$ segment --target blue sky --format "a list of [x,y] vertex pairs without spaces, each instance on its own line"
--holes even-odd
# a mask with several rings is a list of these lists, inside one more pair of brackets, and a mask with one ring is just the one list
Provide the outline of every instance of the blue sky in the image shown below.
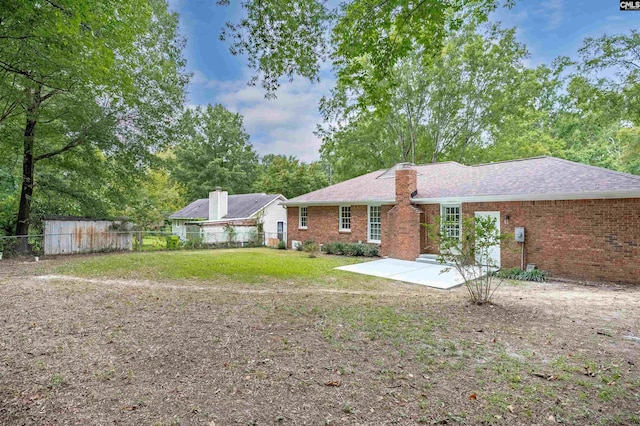
[[[180,14],[181,31],[187,39],[185,54],[189,69],[193,74],[188,101],[190,105],[202,105],[220,103],[232,111],[241,113],[252,143],[260,155],[271,153],[293,155],[306,162],[318,160],[321,141],[312,133],[322,120],[318,110],[318,101],[329,92],[334,83],[330,71],[323,72],[324,77],[320,83],[312,84],[301,78],[296,78],[293,83],[283,83],[275,100],[265,100],[263,90],[259,86],[251,87],[246,84],[251,74],[244,59],[230,54],[226,43],[219,40],[220,31],[226,21],[235,21],[242,13],[239,0],[232,0],[229,7],[216,6],[216,0],[170,0],[171,8]],[[519,0],[513,9],[500,9],[492,15],[492,20],[502,22],[503,26],[516,28],[519,41],[527,45],[530,52],[529,66],[534,66],[543,63],[549,63],[559,56],[575,56],[585,37],[596,37],[604,34],[627,32],[640,25],[640,12],[621,12],[618,0],[589,0],[583,1],[553,0]]]

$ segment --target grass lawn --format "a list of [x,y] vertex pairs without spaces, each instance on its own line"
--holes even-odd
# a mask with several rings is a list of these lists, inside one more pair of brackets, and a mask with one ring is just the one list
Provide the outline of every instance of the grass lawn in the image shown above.
[[88,257],[78,261],[72,261],[57,268],[56,273],[80,276],[106,276],[118,278],[161,280],[203,280],[224,279],[238,283],[255,284],[264,284],[266,280],[280,285],[282,280],[294,280],[293,284],[313,280],[322,283],[337,283],[338,276],[349,282],[355,279],[360,282],[365,281],[361,277],[341,271],[335,271],[334,267],[365,261],[369,259],[332,256],[321,256],[317,258],[311,258],[305,253],[289,250],[278,250],[262,248],[185,251],[173,251],[145,253],[118,254]]
[[283,425],[314,424],[409,425],[423,424],[488,425],[626,425],[640,424],[640,289],[609,286],[591,287],[560,283],[507,285],[496,292],[495,305],[469,306],[464,288],[447,292],[332,270],[358,259],[322,256],[313,260],[298,252],[263,249],[117,254],[54,258],[38,262],[0,261],[0,309],[3,329],[0,338],[0,424]]

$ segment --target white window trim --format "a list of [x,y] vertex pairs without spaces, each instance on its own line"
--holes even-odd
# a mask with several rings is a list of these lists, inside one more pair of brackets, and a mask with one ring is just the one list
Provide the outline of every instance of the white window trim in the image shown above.
[[[298,219],[298,229],[304,230],[308,229],[308,207],[306,206],[299,206],[298,209],[299,216]],[[307,225],[306,226],[302,226],[302,209],[304,208],[306,212],[306,221]]]
[[342,228],[343,220],[342,210],[345,206],[349,208],[349,225],[351,226],[351,217],[352,219],[351,210],[351,206],[349,205],[342,205],[338,207],[339,211],[339,232],[344,233],[350,233],[351,231],[351,227],[348,228]]
[[[381,222],[382,216],[381,205],[369,205],[367,206],[368,218],[368,224],[367,235],[368,243],[382,244],[381,243],[381,234],[382,236]],[[375,240],[371,239],[371,208],[373,207],[378,207],[380,212],[379,216],[380,222],[380,238],[379,240]]]
[[462,237],[462,204],[453,203],[450,203],[446,204],[441,204],[440,207],[440,215],[441,219],[444,218],[445,214],[445,208],[450,208],[455,207],[459,209],[459,238],[461,241]]

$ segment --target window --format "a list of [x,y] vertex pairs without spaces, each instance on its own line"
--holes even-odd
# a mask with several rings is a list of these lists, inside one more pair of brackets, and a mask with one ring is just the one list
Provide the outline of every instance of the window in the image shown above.
[[280,221],[278,221],[277,224],[277,238],[279,241],[283,241],[284,239],[284,222]]
[[299,207],[299,228],[302,229],[307,229],[308,219],[308,208],[306,207]]
[[449,237],[454,238],[461,238],[461,210],[460,205],[442,205],[442,230],[443,234]]
[[368,238],[369,242],[380,243],[381,239],[381,206],[369,206],[368,210],[369,224],[369,234]]
[[339,230],[342,231],[350,231],[351,227],[351,217],[350,206],[340,206],[339,209]]

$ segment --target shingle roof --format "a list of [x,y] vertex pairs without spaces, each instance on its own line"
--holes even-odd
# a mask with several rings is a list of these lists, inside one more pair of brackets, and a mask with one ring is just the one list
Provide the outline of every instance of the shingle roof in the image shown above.
[[208,219],[208,199],[199,199],[191,203],[182,209],[176,212],[169,216],[169,219]]
[[[221,219],[241,219],[249,217],[278,198],[285,199],[281,194],[275,194],[254,193],[250,194],[228,195],[228,213]],[[205,198],[196,200],[170,216],[169,219],[201,219],[208,220],[209,199]]]
[[[552,157],[538,157],[534,158],[493,163],[473,166],[467,166],[454,162],[410,166],[417,171],[417,194],[413,199],[426,201],[434,199],[459,199],[481,197],[488,200],[492,198],[501,199],[514,198],[559,199],[564,196],[570,198],[591,197],[604,198],[614,192],[619,196],[640,197],[640,176],[622,173],[598,167],[586,165]],[[397,166],[388,170],[380,170],[288,200],[285,204],[314,204],[368,202],[393,202],[395,198],[395,170]]]

